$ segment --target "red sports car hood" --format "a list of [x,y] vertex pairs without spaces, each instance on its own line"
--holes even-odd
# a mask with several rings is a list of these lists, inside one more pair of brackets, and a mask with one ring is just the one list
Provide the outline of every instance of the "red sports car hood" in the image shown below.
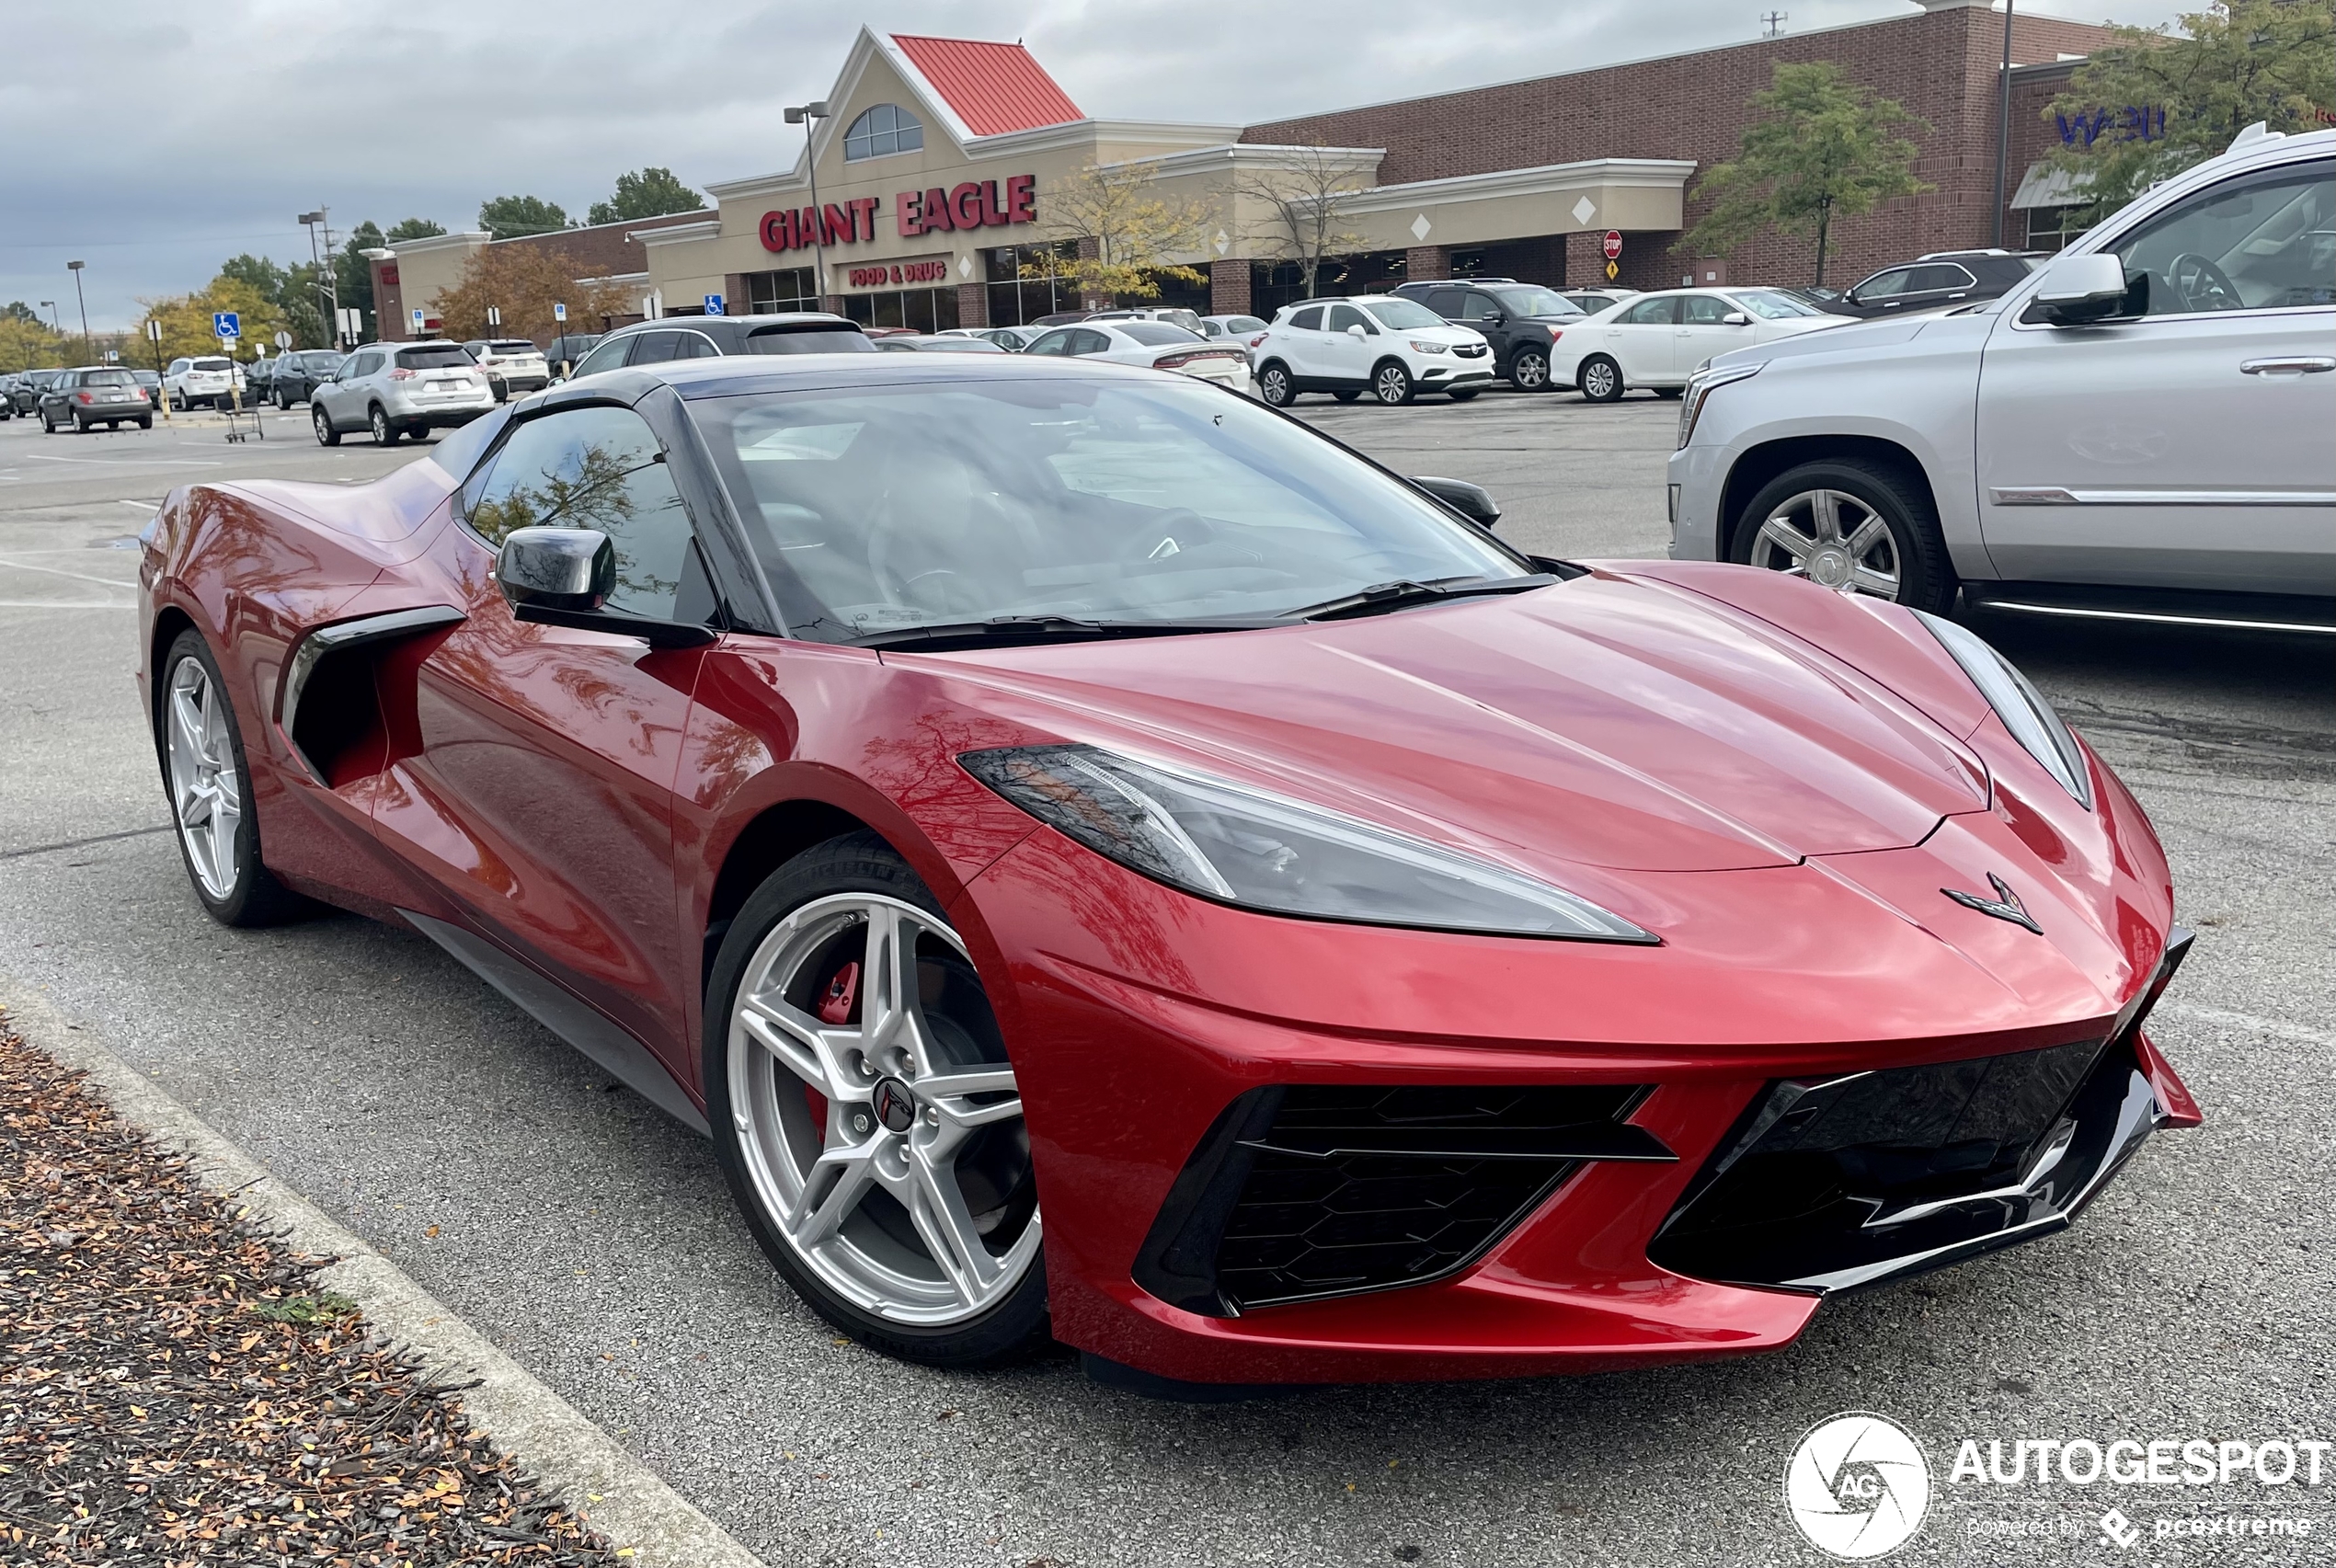
[[1900,848],[1920,842],[1946,815],[1987,807],[1985,766],[1949,734],[1882,686],[1761,621],[1679,590],[1600,573],[1542,590],[1305,627],[886,658],[958,671],[987,691],[975,704],[1063,737],[1189,761],[1438,840],[1504,845],[1516,856],[1630,870],[1699,871],[1785,864],[1809,855]]

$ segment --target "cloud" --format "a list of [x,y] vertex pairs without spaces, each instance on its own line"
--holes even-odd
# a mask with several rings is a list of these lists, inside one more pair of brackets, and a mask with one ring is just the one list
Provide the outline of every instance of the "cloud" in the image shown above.
[[[1760,31],[1754,0],[1483,0],[1465,7],[1383,0],[1266,6],[1216,0],[895,0],[879,14],[745,0],[649,7],[601,0],[408,0],[367,6],[302,0],[115,0],[103,6],[13,6],[0,69],[0,120],[15,132],[0,181],[0,300],[57,298],[74,314],[65,259],[84,258],[91,326],[115,328],[136,318],[138,299],[200,287],[224,258],[246,249],[288,263],[309,251],[294,213],[328,203],[336,228],[420,215],[463,230],[490,196],[525,192],[557,201],[577,217],[626,169],[665,164],[694,186],[786,166],[799,143],[781,108],[825,94],[862,19],[890,30],[1023,40],[1090,114],[1240,123],[1739,41]],[[1905,0],[1776,0],[1796,31],[1912,14]],[[2118,19],[2165,22],[2176,7],[2160,4]]]

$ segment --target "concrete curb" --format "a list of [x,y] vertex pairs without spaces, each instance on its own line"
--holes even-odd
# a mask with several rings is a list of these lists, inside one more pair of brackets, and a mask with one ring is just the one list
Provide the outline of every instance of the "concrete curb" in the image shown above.
[[482,1379],[460,1396],[466,1412],[548,1486],[556,1490],[620,1549],[632,1549],[624,1561],[657,1568],[762,1568],[766,1565],[555,1392],[527,1372],[357,1235],[337,1223],[109,1048],[95,1030],[70,1023],[43,996],[20,982],[0,978],[0,1002],[17,1034],[54,1059],[81,1070],[118,1116],[187,1158],[202,1182],[216,1192],[231,1192],[262,1227],[283,1232],[287,1245],[309,1254],[339,1259],[315,1276],[319,1285],[358,1301],[376,1334],[410,1345],[443,1380]]

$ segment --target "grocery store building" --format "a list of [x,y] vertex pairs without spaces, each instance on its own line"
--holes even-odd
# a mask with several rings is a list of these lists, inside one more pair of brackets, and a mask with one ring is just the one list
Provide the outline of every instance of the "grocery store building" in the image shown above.
[[[1350,242],[1317,292],[1356,293],[1417,278],[1478,274],[1573,286],[1607,280],[1609,235],[1620,235],[1614,280],[1641,289],[1692,281],[1807,282],[1812,246],[1798,236],[1763,235],[1725,259],[1682,255],[1674,248],[1698,212],[1690,192],[1698,172],[1731,156],[1776,63],[1826,61],[1923,120],[1916,174],[1934,189],[1834,224],[1826,280],[1841,284],[1917,252],[1986,246],[1993,234],[2003,17],[1981,0],[1910,0],[1900,17],[1250,125],[1099,119],[1076,103],[1022,45],[862,31],[848,52],[804,153],[785,170],[709,184],[716,210],[624,228],[642,260],[622,270],[650,315],[829,307],[870,324],[934,328],[1013,324],[1086,303],[1066,280],[1046,277],[1047,258],[1083,243],[1049,216],[1048,198],[1091,165],[1148,171],[1160,196],[1194,202],[1209,214],[1191,251],[1170,258],[1200,273],[1201,283],[1162,279],[1159,302],[1212,313],[1269,313],[1300,289],[1261,189],[1302,187],[1310,165],[1343,173],[1335,226]],[[2099,122],[2056,127],[2044,112],[2078,59],[2112,38],[2105,29],[2020,12],[2013,24],[2005,244],[2057,244],[2078,198],[2040,166],[2052,143],[2078,133],[2147,133],[2148,106],[2104,106]],[[396,267],[452,250],[450,237],[397,247]]]

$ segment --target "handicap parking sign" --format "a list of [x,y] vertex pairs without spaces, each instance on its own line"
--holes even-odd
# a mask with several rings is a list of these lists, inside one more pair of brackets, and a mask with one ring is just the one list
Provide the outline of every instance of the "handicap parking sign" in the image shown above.
[[725,297],[719,293],[709,293],[704,296],[704,314],[709,316],[722,316],[725,313]]
[[239,314],[235,312],[215,312],[213,315],[214,336],[223,339],[236,339],[240,338]]

